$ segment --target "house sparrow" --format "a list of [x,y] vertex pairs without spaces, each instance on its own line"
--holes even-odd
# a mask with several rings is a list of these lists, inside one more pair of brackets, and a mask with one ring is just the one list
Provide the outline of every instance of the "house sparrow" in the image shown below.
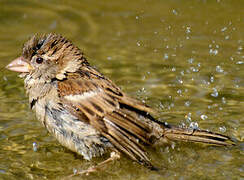
[[106,151],[115,152],[124,154],[133,160],[144,165],[150,169],[154,168],[146,151],[144,146],[151,146],[166,141],[185,141],[207,143],[213,145],[219,145],[223,146],[234,145],[234,142],[228,137],[220,134],[198,129],[184,128],[175,127],[159,121],[152,116],[153,110],[146,105],[128,96],[124,93],[110,80],[89,64],[80,49],[75,46],[68,40],[60,35],[52,34],[38,36],[34,36],[24,44],[22,55],[6,66],[8,70],[21,72],[20,77],[25,78],[24,82],[26,91],[29,96],[30,107],[35,111],[38,119],[43,125],[62,145],[75,152],[83,156],[85,160],[90,160],[94,157],[102,156]]

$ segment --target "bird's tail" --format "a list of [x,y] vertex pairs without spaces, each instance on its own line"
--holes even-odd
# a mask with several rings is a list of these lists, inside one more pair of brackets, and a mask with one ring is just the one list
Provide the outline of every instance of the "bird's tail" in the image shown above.
[[194,129],[186,128],[182,128],[169,126],[166,128],[164,128],[164,138],[166,138],[170,140],[181,141],[195,142],[199,143],[203,143],[213,145],[222,146],[226,146],[235,145],[234,141],[229,137],[218,133],[214,133],[209,131],[203,130]]

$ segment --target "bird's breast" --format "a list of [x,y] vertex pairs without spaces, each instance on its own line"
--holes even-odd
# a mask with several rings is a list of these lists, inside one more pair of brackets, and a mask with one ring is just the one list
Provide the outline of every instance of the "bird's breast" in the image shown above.
[[53,98],[55,97],[58,98],[54,92],[50,91],[50,95],[43,98],[38,99],[35,103],[34,109],[36,112],[37,117],[46,128],[62,145],[66,147],[72,151],[76,152],[84,157],[84,159],[90,160],[93,157],[101,156],[103,154],[112,146],[108,140],[104,137],[94,128],[90,125],[71,114],[62,104],[58,103],[58,99]]

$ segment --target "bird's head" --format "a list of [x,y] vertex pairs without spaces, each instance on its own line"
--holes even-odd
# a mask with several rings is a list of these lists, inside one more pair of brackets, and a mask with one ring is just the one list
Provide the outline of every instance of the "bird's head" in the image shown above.
[[36,35],[30,38],[24,45],[22,55],[7,65],[6,68],[12,71],[21,72],[21,76],[25,77],[29,74],[33,79],[37,79],[46,81],[50,81],[54,79],[62,80],[66,77],[66,73],[73,72],[77,71],[80,67],[84,65],[88,65],[88,63],[84,57],[80,49],[75,46],[68,40],[60,35],[52,34],[46,34],[48,35],[36,36]]

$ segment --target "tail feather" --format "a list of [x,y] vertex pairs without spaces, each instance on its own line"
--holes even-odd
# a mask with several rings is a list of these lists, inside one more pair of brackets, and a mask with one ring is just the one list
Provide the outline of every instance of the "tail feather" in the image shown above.
[[172,127],[165,129],[164,137],[170,140],[185,141],[193,142],[204,143],[212,145],[225,146],[235,145],[234,141],[229,137],[227,136],[216,133],[211,132],[204,130],[181,128],[175,127]]

